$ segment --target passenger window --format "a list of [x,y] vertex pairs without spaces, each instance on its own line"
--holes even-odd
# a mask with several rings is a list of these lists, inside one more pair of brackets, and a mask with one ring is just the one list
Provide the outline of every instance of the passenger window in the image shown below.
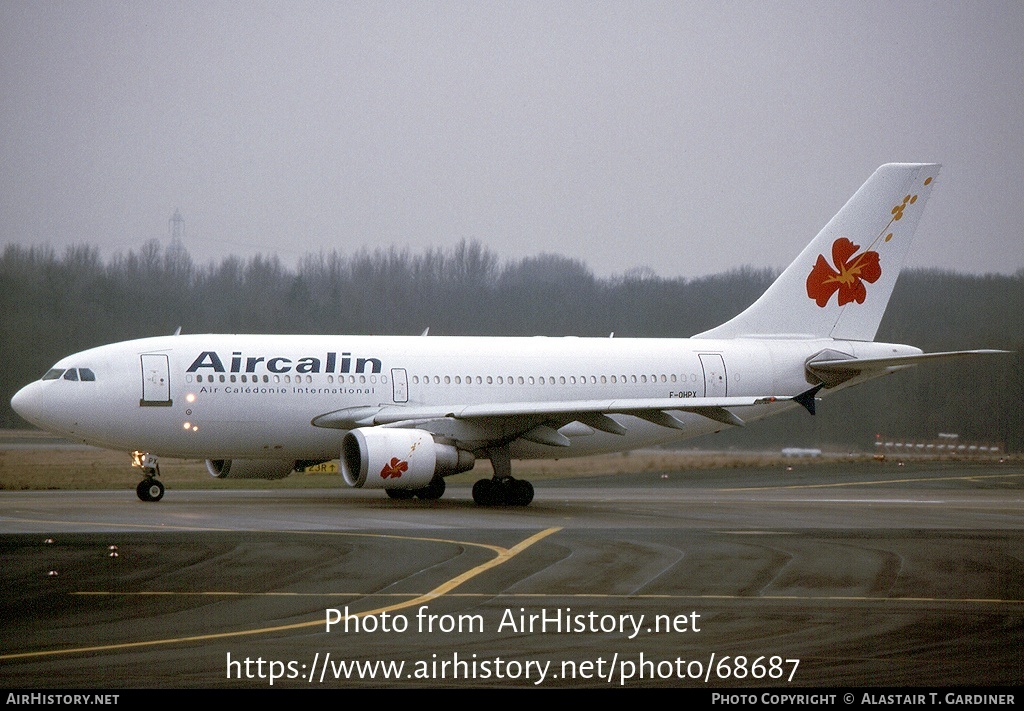
[[94,382],[96,379],[94,373],[91,369],[87,368],[79,368],[79,373],[81,381]]
[[72,368],[67,370],[64,375],[62,379],[69,381],[78,381],[78,374],[76,369]]
[[42,378],[42,380],[54,380],[59,379],[64,372],[64,369],[50,369]]

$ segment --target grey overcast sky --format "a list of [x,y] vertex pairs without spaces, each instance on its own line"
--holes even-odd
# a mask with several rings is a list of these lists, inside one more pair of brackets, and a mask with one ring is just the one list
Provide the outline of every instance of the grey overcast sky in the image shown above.
[[235,2],[0,1],[0,245],[92,243],[109,255],[168,235],[168,220],[178,207],[186,221],[186,246],[198,261],[275,252],[288,264],[309,251],[384,246],[418,249],[474,239],[509,259],[550,251],[582,259],[603,276],[646,265],[662,276],[698,276],[745,265],[782,267],[789,262],[880,163],[935,161],[945,164],[918,234],[910,265],[1006,274],[1024,268],[1024,3],[1018,1],[834,2],[552,2],[360,2]]

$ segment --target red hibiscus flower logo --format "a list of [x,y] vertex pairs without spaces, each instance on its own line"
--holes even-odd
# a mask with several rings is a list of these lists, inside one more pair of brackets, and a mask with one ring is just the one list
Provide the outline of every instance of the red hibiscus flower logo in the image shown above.
[[407,471],[409,467],[406,461],[400,460],[396,457],[393,457],[389,463],[385,464],[380,473],[382,479],[394,478],[396,479],[401,477],[403,472]]
[[807,294],[822,308],[826,306],[833,293],[838,292],[838,305],[842,306],[852,302],[863,303],[866,297],[866,290],[864,282],[873,283],[881,277],[881,271],[878,252],[866,251],[860,254],[855,254],[861,247],[852,243],[849,239],[843,237],[836,240],[832,246],[832,256],[835,268],[828,263],[824,255],[820,255],[806,281]]

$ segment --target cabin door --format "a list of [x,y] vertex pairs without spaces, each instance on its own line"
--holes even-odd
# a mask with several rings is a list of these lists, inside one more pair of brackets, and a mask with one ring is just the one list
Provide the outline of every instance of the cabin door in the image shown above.
[[721,354],[700,354],[699,356],[704,373],[705,389],[705,397],[723,397],[727,396],[727,375],[723,357]]
[[139,402],[140,406],[171,406],[169,367],[168,356],[164,354],[141,354],[142,385],[142,397]]
[[401,368],[393,368],[391,371],[392,375],[393,391],[393,398],[395,403],[404,403],[408,402],[408,383],[406,370]]

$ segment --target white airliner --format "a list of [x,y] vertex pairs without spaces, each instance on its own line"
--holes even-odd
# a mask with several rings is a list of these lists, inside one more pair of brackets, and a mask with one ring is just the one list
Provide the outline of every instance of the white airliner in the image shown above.
[[28,422],[72,440],[131,453],[144,474],[136,492],[143,501],[159,500],[165,491],[158,475],[157,456],[205,459],[214,477],[283,478],[299,467],[340,457],[343,479],[353,487],[384,488],[392,498],[440,498],[445,476],[472,469],[476,458],[489,458],[495,475],[473,486],[473,500],[482,505],[527,505],[534,496],[529,482],[511,477],[511,459],[558,458],[626,450],[710,433],[801,406],[813,413],[817,396],[932,359],[997,352],[971,351],[925,354],[912,346],[872,342],[940,166],[934,164],[890,164],[881,166],[755,303],[727,323],[688,339],[548,338],[352,336],[182,335],[140,339],[87,350],[62,359],[39,380],[24,387],[12,398],[12,406]]

